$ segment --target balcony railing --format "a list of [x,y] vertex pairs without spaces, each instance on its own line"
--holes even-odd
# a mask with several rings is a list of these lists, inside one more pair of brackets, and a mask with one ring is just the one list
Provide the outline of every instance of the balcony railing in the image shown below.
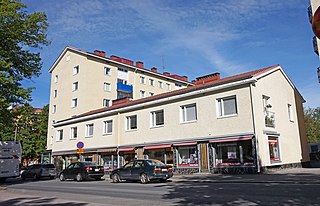
[[270,111],[266,111],[265,114],[265,126],[270,127],[275,127],[275,113]]
[[117,85],[117,91],[120,91],[128,93],[132,93],[133,89],[133,86],[131,85],[124,84],[120,82],[118,82]]

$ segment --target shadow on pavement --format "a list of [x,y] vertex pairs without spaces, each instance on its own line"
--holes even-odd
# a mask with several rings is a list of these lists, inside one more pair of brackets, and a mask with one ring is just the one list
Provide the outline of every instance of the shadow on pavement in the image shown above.
[[60,203],[62,202],[56,202],[56,198],[51,198],[33,197],[26,197],[22,198],[15,198],[4,200],[5,201],[0,201],[0,206],[16,206],[20,205],[27,206],[41,205],[46,206],[83,206],[87,205],[86,203],[82,203],[66,202]]

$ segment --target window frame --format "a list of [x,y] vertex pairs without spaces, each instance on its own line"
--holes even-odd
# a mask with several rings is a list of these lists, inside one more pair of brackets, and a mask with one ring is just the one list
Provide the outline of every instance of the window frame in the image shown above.
[[288,117],[290,122],[294,122],[294,118],[293,105],[291,104],[287,104],[288,110]]
[[52,107],[52,112],[53,114],[56,113],[57,107],[58,106],[54,105]]
[[56,88],[53,93],[53,97],[56,98],[58,94],[57,95],[58,92]]
[[78,135],[78,130],[76,126],[75,127],[71,127],[70,130],[70,139],[72,140],[77,139]]
[[72,85],[72,91],[77,91],[79,89],[79,85],[78,80],[77,82],[73,82]]
[[[94,123],[89,123],[91,124],[86,124],[85,136],[86,138],[93,137],[94,133]],[[90,129],[92,126],[92,130]],[[92,133],[89,132],[93,131],[92,132]]]
[[104,82],[103,87],[104,91],[107,92],[111,92],[111,84],[107,82]]
[[144,76],[140,76],[140,84],[146,84],[146,80],[145,82],[146,78]]
[[162,89],[163,87],[163,82],[162,81],[158,81],[158,87]]
[[[197,107],[196,103],[190,103],[192,104],[188,104],[180,106],[180,123],[187,123],[196,122],[198,119],[198,114]],[[188,120],[187,109],[188,108],[190,107],[195,107],[195,118],[196,119]]]
[[145,93],[147,93],[143,90],[140,90],[140,98],[145,98],[146,97]]
[[[138,126],[138,120],[137,115],[129,115],[131,116],[126,116],[126,131],[132,131],[137,130]],[[136,122],[135,127],[132,127],[132,118],[135,117]]]
[[154,86],[154,79],[149,78],[149,84],[150,86]]
[[[161,127],[163,127],[165,124],[165,117],[164,110],[162,109],[160,110],[158,110],[150,112],[150,128]],[[160,124],[157,124],[157,114],[159,114],[159,112],[162,112],[162,125],[160,121]]]
[[[279,136],[267,136],[268,146],[268,153],[270,164],[274,164],[281,163],[281,158],[282,160],[281,156],[280,145],[280,140]],[[273,143],[277,145],[276,147],[277,151],[276,150],[277,156],[278,157],[272,157],[270,153],[271,152],[270,143],[273,144],[270,142],[275,142]],[[274,150],[273,152],[275,152]]]
[[106,66],[104,68],[104,75],[112,76],[111,75],[111,68]]
[[[103,122],[103,133],[104,135],[108,134],[112,134],[113,132],[113,120],[107,120]],[[111,123],[111,129],[110,130],[112,131],[109,131],[109,125],[108,127],[109,123]]]
[[71,107],[74,108],[76,108],[78,105],[78,98],[73,98],[71,103]]
[[74,66],[73,69],[73,75],[75,75],[79,73],[80,71],[80,66],[78,65],[76,66]]
[[[237,101],[238,103],[236,95],[232,95],[230,96],[219,98],[216,99],[216,103],[217,117],[218,118],[233,117],[238,115],[238,106]],[[227,100],[231,100],[229,99],[234,99],[235,101],[235,113],[225,115],[224,101]]]
[[[103,99],[103,107],[110,107],[111,100],[109,99]],[[107,103],[107,104],[106,105],[106,103]]]
[[171,84],[167,83],[166,84],[166,90],[171,90]]
[[59,129],[61,130],[57,130],[56,133],[56,142],[60,142],[63,141],[63,129]]

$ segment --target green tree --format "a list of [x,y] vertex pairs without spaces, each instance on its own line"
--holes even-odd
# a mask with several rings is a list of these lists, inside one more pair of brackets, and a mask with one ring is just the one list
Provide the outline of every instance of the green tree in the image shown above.
[[30,79],[40,75],[42,65],[39,50],[44,45],[49,45],[46,34],[48,25],[47,18],[45,13],[37,12],[30,14],[27,13],[25,5],[19,1],[13,0],[0,0],[0,130],[8,126],[12,126],[12,113],[7,109],[10,105],[21,104],[22,105],[31,100],[31,94],[32,88],[23,88],[21,81],[26,79]]
[[305,120],[306,132],[307,138],[309,143],[318,142],[320,142],[320,107],[319,107],[315,109],[310,108],[306,109],[305,108],[304,114],[305,112]]

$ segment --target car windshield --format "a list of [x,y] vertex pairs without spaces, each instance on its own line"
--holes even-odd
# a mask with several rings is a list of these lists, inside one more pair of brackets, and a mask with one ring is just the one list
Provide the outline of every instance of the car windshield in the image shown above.
[[147,163],[151,166],[165,166],[165,164],[158,160],[146,160]]
[[97,166],[97,164],[90,162],[85,162],[83,163],[84,167],[93,167]]

